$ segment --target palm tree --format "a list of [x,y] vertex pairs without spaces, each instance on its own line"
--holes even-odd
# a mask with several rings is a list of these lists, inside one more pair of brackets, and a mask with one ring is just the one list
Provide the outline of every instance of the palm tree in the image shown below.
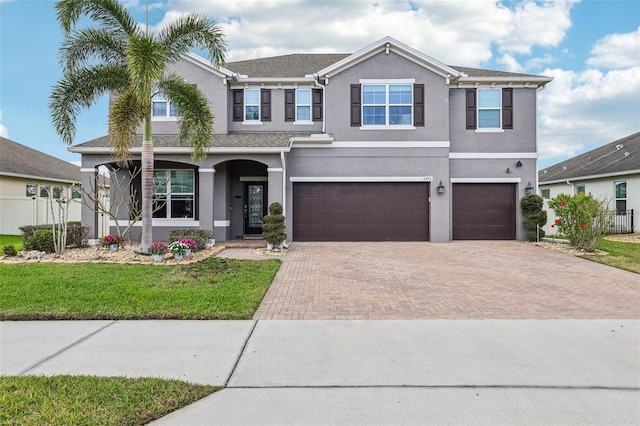
[[[142,234],[140,251],[145,253],[152,242],[153,180],[153,148],[151,118],[152,96],[159,94],[168,99],[178,112],[179,137],[181,144],[189,143],[192,148],[192,159],[202,160],[211,142],[213,131],[213,118],[207,100],[200,90],[175,74],[167,72],[168,65],[177,62],[191,47],[199,47],[207,53],[214,67],[224,65],[226,50],[224,36],[215,22],[203,16],[191,14],[178,18],[157,34],[151,34],[139,26],[125,7],[117,0],[61,0],[56,4],[57,18],[65,37],[60,49],[59,58],[63,73],[61,80],[53,87],[49,106],[53,124],[58,134],[67,145],[72,144],[76,131],[76,118],[81,109],[90,107],[100,97],[106,94],[113,95],[109,115],[110,144],[119,159],[126,160],[141,124],[144,130],[141,155],[142,171]],[[81,18],[87,18],[98,26],[76,28]]]

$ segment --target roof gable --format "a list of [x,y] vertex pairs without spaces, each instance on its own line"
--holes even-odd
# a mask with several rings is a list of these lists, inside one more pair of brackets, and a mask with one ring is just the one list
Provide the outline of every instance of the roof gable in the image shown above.
[[539,180],[541,184],[559,181],[574,180],[578,178],[587,178],[596,176],[618,174],[627,174],[631,172],[640,172],[640,132],[638,132],[572,158],[539,171]]
[[25,176],[44,179],[77,182],[80,180],[80,167],[15,142],[0,136],[0,150],[1,154],[0,169],[0,175]]

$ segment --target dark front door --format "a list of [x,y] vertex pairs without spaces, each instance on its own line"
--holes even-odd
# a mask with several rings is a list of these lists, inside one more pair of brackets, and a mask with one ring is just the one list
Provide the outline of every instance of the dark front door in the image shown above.
[[244,231],[245,235],[258,235],[262,233],[263,218],[267,213],[267,187],[266,183],[254,182],[245,182],[244,201]]

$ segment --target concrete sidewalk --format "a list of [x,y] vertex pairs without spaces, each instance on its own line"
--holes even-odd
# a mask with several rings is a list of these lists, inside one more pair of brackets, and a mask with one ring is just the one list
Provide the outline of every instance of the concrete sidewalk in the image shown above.
[[90,321],[0,322],[0,374],[78,374],[164,377],[222,386],[227,388],[161,419],[155,424],[252,424],[493,424],[640,424],[640,320],[419,320],[353,321],[260,321]]

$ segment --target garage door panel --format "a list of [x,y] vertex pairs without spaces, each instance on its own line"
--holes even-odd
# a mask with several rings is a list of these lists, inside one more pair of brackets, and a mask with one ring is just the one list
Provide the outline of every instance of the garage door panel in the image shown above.
[[453,226],[453,239],[484,240],[513,240],[516,236],[516,189],[515,184],[453,184],[452,216]]
[[411,182],[377,183],[338,183],[334,182],[312,183],[293,183],[293,239],[301,241],[393,241],[428,240],[428,184]]

